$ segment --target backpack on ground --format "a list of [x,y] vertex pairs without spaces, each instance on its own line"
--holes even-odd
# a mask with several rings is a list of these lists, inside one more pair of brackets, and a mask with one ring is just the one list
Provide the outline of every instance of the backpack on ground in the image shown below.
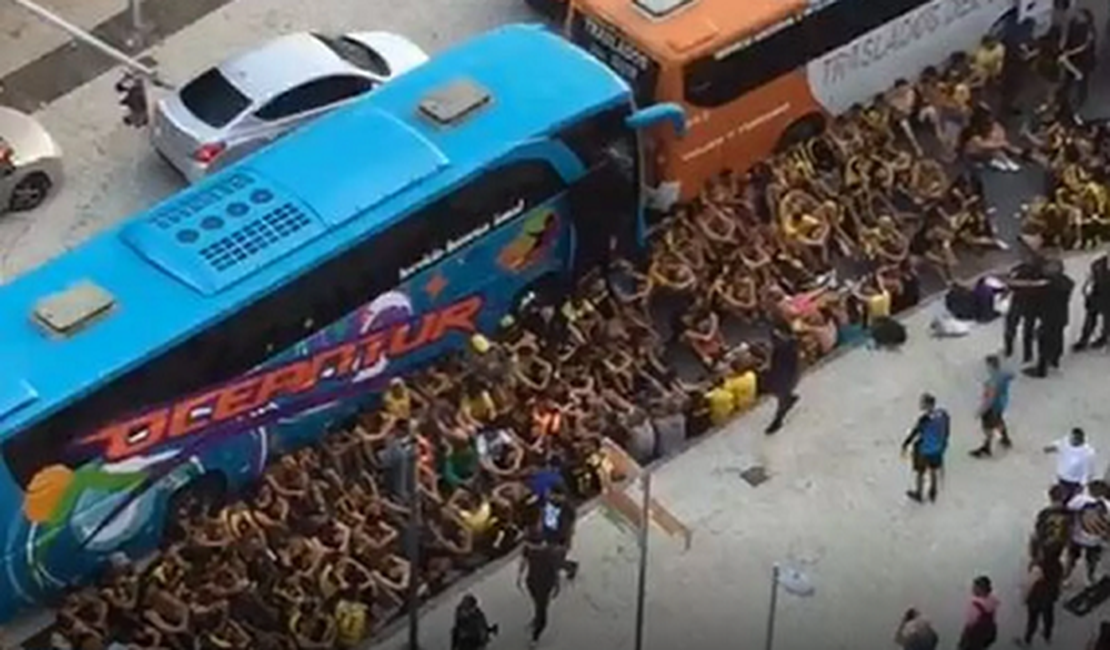
[[872,337],[877,347],[897,347],[905,343],[907,339],[907,333],[905,327],[899,322],[891,318],[886,317],[876,318],[872,325]]
[[1104,576],[1095,583],[1087,587],[1074,596],[1065,601],[1063,605],[1064,609],[1078,617],[1084,616],[1110,598],[1110,576]]
[[975,321],[977,313],[977,298],[974,291],[962,285],[954,284],[949,290],[945,296],[945,305],[949,313],[957,319],[967,321]]

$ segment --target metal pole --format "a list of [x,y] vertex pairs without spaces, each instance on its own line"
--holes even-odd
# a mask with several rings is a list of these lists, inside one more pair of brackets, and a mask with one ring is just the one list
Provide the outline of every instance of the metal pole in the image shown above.
[[635,650],[642,650],[643,644],[646,592],[646,579],[648,563],[648,549],[650,520],[651,486],[651,472],[644,472],[642,479],[642,505],[639,536],[640,551],[637,594],[635,641]]
[[419,455],[416,437],[410,433],[407,442],[407,452],[410,456],[406,460],[408,479],[410,512],[406,538],[407,554],[410,570],[407,594],[408,612],[408,650],[419,650],[419,597],[421,505],[419,470]]
[[157,86],[165,88],[173,87],[162,79],[155,70],[84,30],[46,9],[28,0],[10,0],[15,4],[31,12],[43,20],[59,28],[68,33],[76,39],[94,48],[120,63],[146,77]]
[[144,40],[144,25],[143,25],[141,0],[129,0],[129,4],[132,26],[132,33],[129,44],[131,48],[137,51],[142,48]]
[[773,565],[772,583],[772,587],[767,625],[766,640],[766,650],[773,650],[775,624],[777,605],[777,596],[780,579],[780,568],[777,563]]

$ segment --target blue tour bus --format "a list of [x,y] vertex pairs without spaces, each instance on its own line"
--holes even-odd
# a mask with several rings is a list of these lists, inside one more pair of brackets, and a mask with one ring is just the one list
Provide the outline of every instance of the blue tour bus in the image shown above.
[[139,557],[156,547],[175,497],[198,487],[234,491],[254,481],[274,455],[315,440],[329,425],[349,418],[389,378],[465,342],[473,331],[489,331],[528,289],[596,263],[613,243],[634,246],[643,238],[639,131],[658,125],[683,130],[682,110],[668,104],[637,110],[628,86],[599,62],[547,30],[532,25],[501,28],[456,47],[355,104],[330,115],[0,288],[0,358],[5,371],[0,388],[0,620],[85,577],[115,551]]

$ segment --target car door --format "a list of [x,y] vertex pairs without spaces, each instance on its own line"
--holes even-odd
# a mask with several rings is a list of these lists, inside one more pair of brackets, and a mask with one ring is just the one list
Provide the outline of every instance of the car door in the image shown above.
[[229,152],[220,158],[221,167],[242,158],[296,128],[347,102],[365,94],[376,86],[375,80],[356,75],[333,75],[312,80],[279,94],[245,117],[228,144]]

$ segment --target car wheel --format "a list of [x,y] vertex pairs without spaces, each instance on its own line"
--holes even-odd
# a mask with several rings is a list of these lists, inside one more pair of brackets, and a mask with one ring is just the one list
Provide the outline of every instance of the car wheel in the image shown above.
[[21,180],[12,190],[9,207],[11,211],[24,211],[31,210],[39,206],[46,198],[52,186],[52,180],[43,172],[34,172]]

